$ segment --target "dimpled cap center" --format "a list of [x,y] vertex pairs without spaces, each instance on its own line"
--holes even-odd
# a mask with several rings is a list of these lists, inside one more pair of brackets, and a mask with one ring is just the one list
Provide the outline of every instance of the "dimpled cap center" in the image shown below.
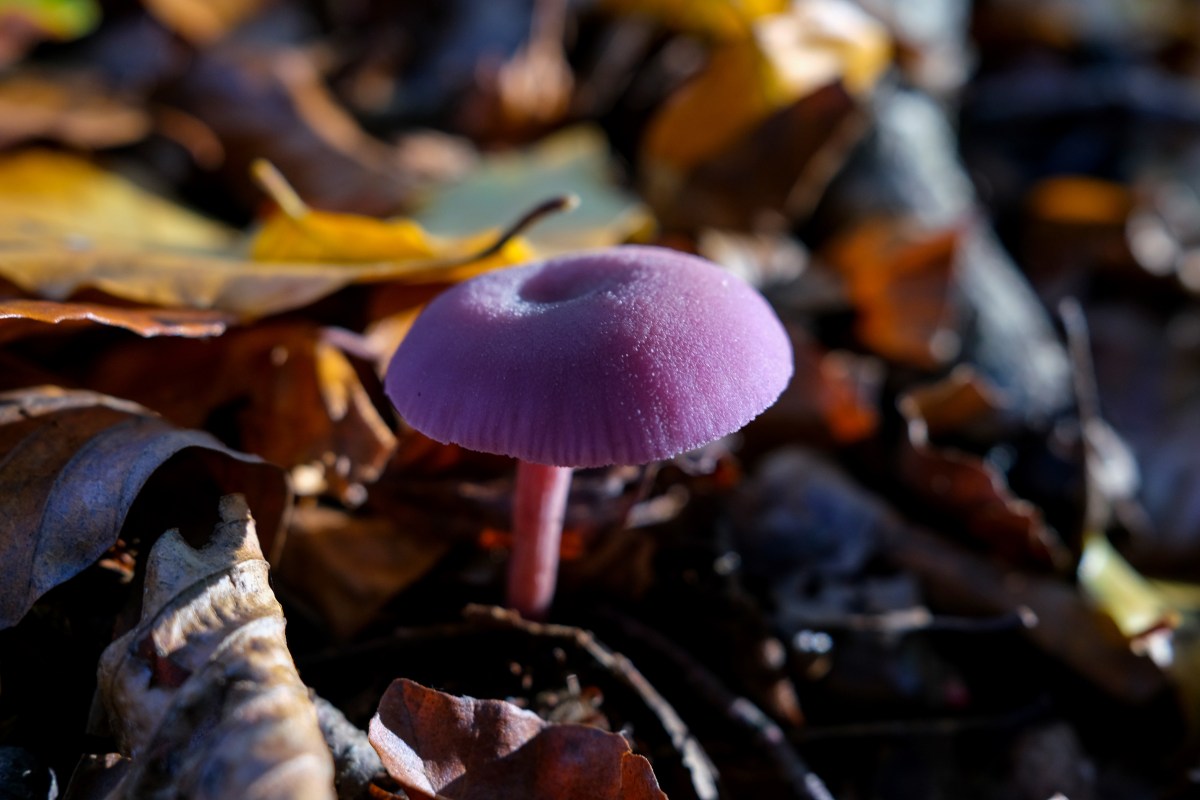
[[426,307],[393,357],[385,382],[388,395],[409,424],[435,440],[539,463],[576,467],[643,463],[677,454],[737,430],[775,401],[792,375],[792,351],[781,323],[761,295],[735,276],[702,259],[663,248],[626,246],[577,254],[484,274],[449,289]]

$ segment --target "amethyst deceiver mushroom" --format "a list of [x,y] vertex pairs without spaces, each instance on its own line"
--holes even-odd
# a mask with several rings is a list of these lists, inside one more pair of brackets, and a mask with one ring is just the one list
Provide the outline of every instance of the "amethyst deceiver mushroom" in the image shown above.
[[507,603],[529,618],[544,618],[554,593],[564,512],[572,468],[643,463],[672,456],[736,431],[776,401],[793,374],[792,350],[783,326],[763,296],[739,278],[698,257],[658,247],[621,246],[489,272],[449,289],[424,308],[395,354],[385,376],[387,394],[410,426],[438,441],[518,459]]

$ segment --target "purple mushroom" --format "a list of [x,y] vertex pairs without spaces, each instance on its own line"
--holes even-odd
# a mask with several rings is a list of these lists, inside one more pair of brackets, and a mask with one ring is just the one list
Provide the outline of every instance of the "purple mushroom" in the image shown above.
[[782,324],[763,297],[739,278],[698,257],[656,247],[621,246],[486,273],[446,291],[424,309],[393,357],[384,380],[389,397],[409,425],[438,441],[519,459],[513,515],[513,544],[508,573],[507,603],[528,618],[544,618],[554,594],[563,518],[573,468],[642,463],[673,456],[737,430],[776,401],[793,374],[792,350]]

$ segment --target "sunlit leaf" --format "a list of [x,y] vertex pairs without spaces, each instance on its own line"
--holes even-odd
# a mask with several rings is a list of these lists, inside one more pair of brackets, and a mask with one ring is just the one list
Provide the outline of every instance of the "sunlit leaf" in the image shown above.
[[602,7],[615,13],[635,15],[655,19],[670,27],[680,30],[705,34],[719,38],[732,38],[749,36],[753,21],[763,16],[782,12],[787,8],[788,0],[602,0]]
[[289,797],[333,800],[334,761],[323,737],[311,695],[297,673],[285,637],[283,612],[270,587],[268,570],[245,499],[234,494],[221,500],[219,517],[205,546],[194,548],[174,529],[159,537],[148,558],[140,623],[105,649],[98,672],[99,692],[123,750],[133,757],[116,796]]
[[884,27],[857,6],[844,0],[802,0],[783,13],[763,17],[754,23],[752,36],[716,44],[705,67],[670,98],[649,124],[642,150],[655,167],[682,174],[729,148],[778,111],[830,84],[841,83],[852,95],[869,91],[891,59],[891,42]]
[[498,219],[510,219],[513,209],[530,208],[550,197],[571,194],[579,198],[579,206],[571,213],[544,221],[526,235],[531,245],[541,255],[612,245],[645,233],[651,222],[645,209],[635,197],[613,185],[613,164],[603,136],[596,128],[573,128],[546,138],[527,150],[486,156],[480,165],[459,181],[434,190],[425,205],[417,211],[414,218],[428,230],[440,236],[463,237],[495,225]]
[[151,305],[218,309],[241,318],[253,318],[303,306],[354,282],[452,282],[483,270],[527,260],[532,251],[522,240],[510,238],[494,248],[500,235],[484,231],[515,220],[511,201],[493,209],[499,216],[464,237],[429,238],[414,224],[311,211],[295,219],[282,214],[271,219],[253,246],[263,262],[245,257],[239,237],[228,229],[185,210],[75,156],[34,149],[0,158],[0,276],[29,293],[61,301],[88,287],[130,301]]
[[202,45],[221,37],[239,24],[262,10],[268,3],[264,0],[249,2],[245,0],[145,0],[144,4],[153,15],[166,26],[194,43]]
[[176,336],[198,338],[220,335],[232,320],[229,315],[212,310],[134,308],[88,303],[56,302],[14,298],[0,300],[0,343],[46,332],[48,324],[60,329],[91,324],[122,328],[146,337],[159,336]]

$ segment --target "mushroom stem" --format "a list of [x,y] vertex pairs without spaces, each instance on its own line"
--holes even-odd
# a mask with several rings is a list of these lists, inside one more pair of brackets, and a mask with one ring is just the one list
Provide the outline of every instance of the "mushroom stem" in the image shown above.
[[558,570],[563,523],[569,487],[573,470],[569,467],[549,466],[519,460],[516,482],[513,515],[513,539],[509,562],[507,584],[507,604],[528,619],[540,620],[546,617],[554,595]]

